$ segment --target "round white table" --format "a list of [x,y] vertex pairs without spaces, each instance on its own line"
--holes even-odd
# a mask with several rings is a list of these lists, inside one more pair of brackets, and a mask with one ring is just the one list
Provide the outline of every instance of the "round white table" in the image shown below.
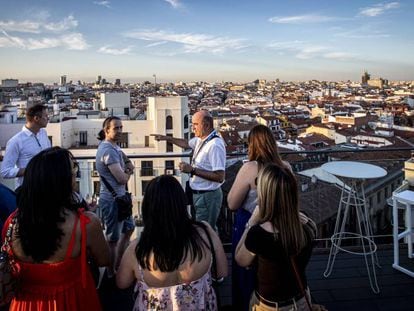
[[[369,279],[371,287],[374,293],[379,293],[379,289],[376,276],[375,268],[375,264],[379,265],[376,253],[377,248],[373,238],[373,233],[370,221],[370,217],[365,199],[364,182],[367,179],[372,179],[384,177],[388,173],[384,169],[378,166],[361,162],[347,161],[335,161],[323,164],[321,167],[326,172],[336,176],[342,180],[343,184],[335,226],[334,233],[331,238],[332,242],[327,265],[324,275],[326,278],[331,274],[337,254],[339,250],[349,253],[364,256]],[[341,246],[341,241],[348,239],[359,239],[362,251],[352,251]],[[349,220],[350,209],[355,209],[356,221],[356,225],[355,232],[345,231],[346,225]]]

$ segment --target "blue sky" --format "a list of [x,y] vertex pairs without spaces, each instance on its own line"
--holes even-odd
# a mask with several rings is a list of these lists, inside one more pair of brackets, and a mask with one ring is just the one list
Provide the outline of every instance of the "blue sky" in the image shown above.
[[272,80],[278,78],[285,81],[317,79],[322,80],[359,80],[363,70],[368,70],[373,77],[382,77],[391,80],[414,80],[414,20],[412,16],[414,1],[320,0],[248,0],[244,1],[222,0],[182,0],[42,1],[0,0],[0,78],[17,78],[23,81],[57,82],[60,75],[67,75],[69,80],[94,81],[98,74],[110,81],[120,77],[123,82],[133,82],[153,79],[153,74],[157,75],[157,81],[236,81],[245,82],[260,78]]

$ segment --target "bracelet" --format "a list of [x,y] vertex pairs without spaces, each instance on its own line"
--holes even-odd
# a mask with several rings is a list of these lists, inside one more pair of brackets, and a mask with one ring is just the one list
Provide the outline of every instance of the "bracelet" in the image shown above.
[[190,176],[192,176],[196,175],[196,169],[197,168],[193,167],[190,173]]
[[249,222],[246,222],[245,228],[246,229],[244,230],[249,229],[253,226],[252,225],[251,226]]

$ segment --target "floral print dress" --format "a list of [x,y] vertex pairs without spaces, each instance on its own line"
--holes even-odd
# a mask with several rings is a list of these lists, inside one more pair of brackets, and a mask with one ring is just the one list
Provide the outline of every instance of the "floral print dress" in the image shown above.
[[170,311],[209,310],[217,310],[216,296],[212,284],[210,270],[200,278],[187,284],[182,284],[166,287],[157,287],[159,288],[150,287],[145,283],[142,269],[141,271],[141,281],[137,282],[135,290],[137,294],[133,310],[138,311],[145,310]]

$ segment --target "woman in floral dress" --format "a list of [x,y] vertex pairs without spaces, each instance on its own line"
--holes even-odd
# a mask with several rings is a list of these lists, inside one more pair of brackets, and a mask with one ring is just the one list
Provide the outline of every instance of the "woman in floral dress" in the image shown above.
[[140,238],[132,242],[127,249],[122,259],[117,275],[117,285],[121,288],[126,288],[136,281],[137,296],[134,306],[134,310],[217,310],[216,296],[212,287],[211,273],[213,253],[216,259],[216,278],[227,276],[227,261],[222,244],[217,234],[207,223],[193,221],[187,211],[185,194],[181,186],[174,177],[163,175],[152,180],[147,187],[142,206],[142,212],[144,228]]

